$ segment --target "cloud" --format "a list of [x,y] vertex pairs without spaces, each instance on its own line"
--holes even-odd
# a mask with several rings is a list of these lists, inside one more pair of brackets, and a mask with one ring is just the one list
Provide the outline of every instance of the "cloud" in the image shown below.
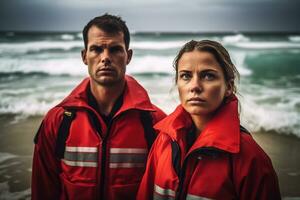
[[300,17],[300,13],[296,9],[300,7],[300,1],[294,0],[287,1],[277,0],[190,0],[186,1],[178,0],[154,0],[150,1],[132,0],[64,0],[1,0],[0,13],[0,30],[43,30],[47,31],[52,30],[81,30],[84,25],[92,18],[106,12],[118,15],[125,19],[131,30],[140,31],[230,31],[234,30],[239,31],[271,31],[276,30],[295,31],[300,29],[297,21]]

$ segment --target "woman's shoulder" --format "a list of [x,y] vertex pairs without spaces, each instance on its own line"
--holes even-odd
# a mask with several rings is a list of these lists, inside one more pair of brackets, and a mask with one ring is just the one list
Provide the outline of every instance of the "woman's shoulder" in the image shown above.
[[272,167],[271,159],[269,157],[263,149],[257,143],[254,139],[251,134],[243,132],[241,132],[240,143],[240,149],[239,153],[233,155],[233,157],[237,160],[244,164],[242,165],[248,165],[246,164],[252,165],[265,166]]
[[155,144],[158,146],[163,146],[163,147],[171,143],[172,141],[172,139],[169,134],[168,134],[164,132],[160,131],[158,134],[157,139],[156,137]]

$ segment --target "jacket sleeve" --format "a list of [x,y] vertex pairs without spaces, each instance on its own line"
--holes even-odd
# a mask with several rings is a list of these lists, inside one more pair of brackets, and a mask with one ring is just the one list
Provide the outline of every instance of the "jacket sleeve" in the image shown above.
[[60,193],[60,182],[59,178],[60,166],[60,161],[56,158],[54,153],[55,151],[56,138],[55,134],[61,121],[62,117],[59,117],[52,113],[58,112],[58,109],[52,109],[46,116],[41,125],[38,131],[35,145],[34,150],[32,170],[32,180],[31,184],[32,200],[41,200],[39,199],[48,200],[59,199]]
[[[239,199],[244,200],[253,200],[251,199],[259,200],[270,199],[274,200],[281,199],[280,191],[277,176],[270,159],[266,154],[256,143],[252,138],[248,138],[246,142],[242,142],[241,154],[240,158],[235,157],[235,173],[234,175],[236,184],[236,190],[238,194]],[[250,135],[245,137],[251,137]]]

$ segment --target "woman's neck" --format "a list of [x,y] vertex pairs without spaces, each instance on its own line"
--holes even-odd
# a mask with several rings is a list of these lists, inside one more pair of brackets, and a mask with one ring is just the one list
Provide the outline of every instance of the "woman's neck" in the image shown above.
[[211,115],[207,116],[197,115],[191,115],[192,120],[195,126],[196,131],[195,129],[196,138],[197,138],[205,127],[212,117]]

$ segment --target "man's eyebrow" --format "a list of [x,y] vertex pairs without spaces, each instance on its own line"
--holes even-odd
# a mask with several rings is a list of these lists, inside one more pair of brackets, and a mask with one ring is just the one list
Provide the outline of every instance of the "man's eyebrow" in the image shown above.
[[93,45],[90,45],[90,47],[102,47],[102,45],[95,44],[91,44]]

